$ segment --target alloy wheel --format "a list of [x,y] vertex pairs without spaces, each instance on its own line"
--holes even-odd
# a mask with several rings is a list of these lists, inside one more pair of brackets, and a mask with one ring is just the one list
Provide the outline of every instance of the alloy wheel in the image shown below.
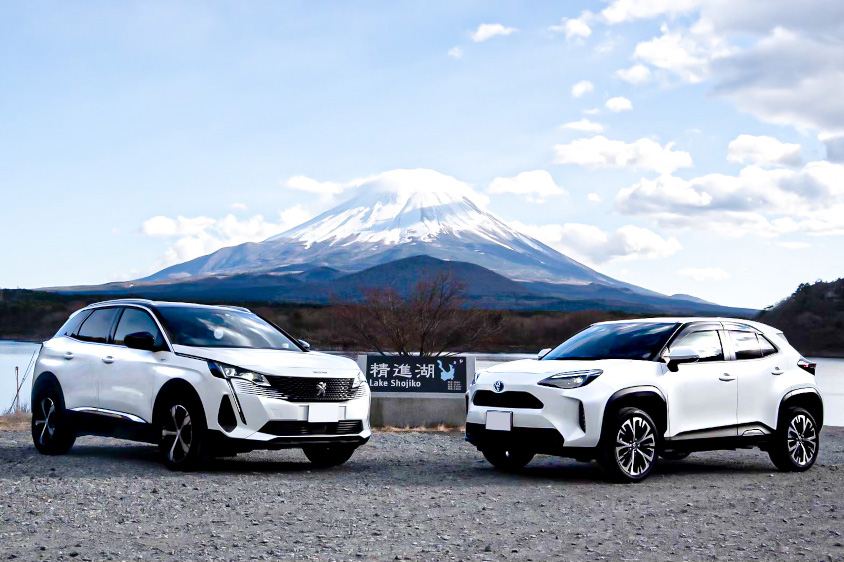
[[174,464],[178,464],[184,461],[188,457],[193,439],[193,428],[189,412],[183,405],[173,405],[169,411],[169,415],[165,421],[162,430],[162,439],[166,447],[168,460]]
[[811,463],[815,456],[817,449],[817,433],[813,421],[807,416],[803,414],[799,414],[794,416],[789,425],[787,432],[787,445],[789,454],[792,460],[797,466],[802,467],[806,466]]
[[45,446],[52,438],[56,429],[54,422],[53,415],[56,409],[53,399],[49,397],[45,397],[41,401],[39,406],[33,414],[35,417],[34,422],[35,428],[42,427],[38,437],[38,443]]
[[630,477],[637,477],[648,471],[654,461],[656,450],[656,438],[652,427],[645,419],[639,416],[632,416],[623,422],[618,432],[615,446],[616,459],[620,468]]

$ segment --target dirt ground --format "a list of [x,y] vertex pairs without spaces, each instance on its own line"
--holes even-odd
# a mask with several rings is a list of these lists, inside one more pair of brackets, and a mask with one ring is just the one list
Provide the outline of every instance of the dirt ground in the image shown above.
[[636,485],[605,484],[595,465],[539,456],[519,475],[498,474],[459,433],[379,432],[342,468],[314,470],[300,451],[260,452],[215,461],[200,473],[172,473],[160,464],[154,447],[100,438],[80,438],[70,454],[58,457],[39,456],[25,431],[0,431],[0,559],[41,560],[256,560],[814,560],[844,560],[844,429],[824,429],[819,463],[806,474],[777,473],[765,454],[758,451],[698,453],[681,462],[662,462],[646,482]]

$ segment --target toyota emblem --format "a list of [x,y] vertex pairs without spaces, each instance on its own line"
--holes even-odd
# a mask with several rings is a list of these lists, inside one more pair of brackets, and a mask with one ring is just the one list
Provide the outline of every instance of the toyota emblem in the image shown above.
[[323,381],[317,383],[317,396],[320,397],[324,397],[326,394],[327,387],[327,383]]
[[494,391],[498,393],[502,392],[504,389],[504,384],[502,381],[498,380],[493,385]]

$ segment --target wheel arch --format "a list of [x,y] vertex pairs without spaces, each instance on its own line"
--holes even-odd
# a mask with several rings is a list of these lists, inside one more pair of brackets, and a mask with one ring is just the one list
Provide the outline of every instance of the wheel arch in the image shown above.
[[802,407],[811,413],[817,423],[820,429],[823,425],[823,402],[819,393],[813,388],[802,388],[789,391],[782,399],[778,411],[777,420],[778,424],[782,413],[786,408],[793,407]]
[[53,372],[45,371],[38,375],[33,382],[30,395],[30,404],[34,404],[36,394],[44,388],[55,387],[61,396],[62,400],[64,400],[63,391],[57,376]]
[[152,412],[152,423],[154,428],[160,421],[167,399],[173,396],[185,397],[189,397],[195,401],[202,413],[203,421],[206,417],[206,413],[200,395],[191,383],[183,379],[177,378],[169,379],[159,390],[154,401]]
[[663,394],[657,387],[649,386],[637,386],[616,391],[609,399],[605,407],[602,423],[602,439],[606,431],[608,419],[624,407],[636,407],[646,412],[653,419],[657,426],[660,438],[664,436],[668,429],[668,411],[667,402]]

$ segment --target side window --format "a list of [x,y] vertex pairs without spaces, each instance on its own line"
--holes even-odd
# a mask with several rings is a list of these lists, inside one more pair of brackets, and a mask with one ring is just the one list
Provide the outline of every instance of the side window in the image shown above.
[[764,336],[760,334],[756,334],[760,345],[761,351],[762,356],[765,357],[777,353],[776,347]]
[[762,357],[762,352],[757,338],[755,332],[737,331],[730,331],[729,333],[734,345],[735,352],[737,360],[757,359]]
[[142,310],[131,308],[126,308],[123,313],[119,321],[114,338],[114,343],[120,345],[124,344],[125,335],[141,332],[147,332],[151,334],[155,337],[157,345],[163,345],[163,338],[157,326],[151,316],[146,312]]
[[690,348],[696,350],[701,358],[699,362],[720,361],[724,361],[724,354],[722,344],[718,332],[714,330],[689,333],[670,345],[670,349],[676,349],[682,347]]
[[95,309],[83,322],[76,335],[78,339],[85,341],[97,343],[107,343],[110,330],[119,309],[115,308],[107,308],[105,309]]

